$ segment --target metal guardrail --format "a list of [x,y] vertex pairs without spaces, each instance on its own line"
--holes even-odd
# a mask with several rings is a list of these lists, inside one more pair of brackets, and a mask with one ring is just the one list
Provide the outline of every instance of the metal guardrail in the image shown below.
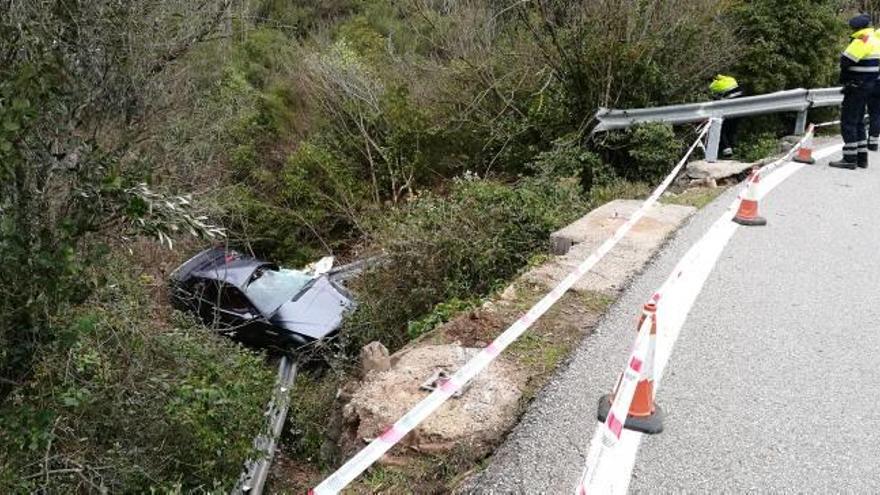
[[809,90],[808,98],[811,103],[811,108],[834,106],[839,106],[843,101],[842,87],[833,87],[831,88],[815,89]]
[[279,365],[278,377],[272,398],[267,409],[268,427],[265,432],[254,439],[254,446],[260,456],[245,463],[245,470],[232,492],[235,495],[258,495],[262,494],[272,460],[274,456],[276,443],[281,434],[286,418],[290,402],[290,392],[293,386],[297,373],[297,364],[291,357],[283,356]]
[[837,106],[841,104],[843,97],[840,87],[814,89],[795,89],[760,95],[723,100],[640,109],[613,109],[601,108],[596,115],[599,123],[592,132],[597,132],[627,128],[635,124],[653,122],[663,122],[675,125],[709,120],[712,122],[706,147],[706,160],[711,161],[717,160],[720,127],[724,118],[733,118],[784,112],[798,112],[795,128],[795,135],[803,135],[806,129],[807,113],[810,108]]

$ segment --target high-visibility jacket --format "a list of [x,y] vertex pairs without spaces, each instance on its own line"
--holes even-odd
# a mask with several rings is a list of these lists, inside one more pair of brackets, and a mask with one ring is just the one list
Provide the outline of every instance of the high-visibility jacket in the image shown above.
[[738,83],[734,77],[718,74],[708,88],[714,97],[727,99],[734,98],[741,96],[742,92],[739,87]]
[[[872,47],[872,52],[870,58],[880,61],[880,31],[874,30],[871,36],[870,42]],[[878,71],[878,78],[880,78],[880,71]]]
[[852,40],[840,57],[841,77],[841,82],[845,84],[854,84],[873,83],[880,75],[880,53],[878,53],[877,43],[874,28],[866,28],[855,32],[851,36]]

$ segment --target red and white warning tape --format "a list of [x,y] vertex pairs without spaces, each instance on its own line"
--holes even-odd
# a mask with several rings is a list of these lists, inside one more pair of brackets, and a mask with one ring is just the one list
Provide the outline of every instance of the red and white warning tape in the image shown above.
[[685,155],[664,180],[623,225],[593,253],[523,316],[501,334],[490,344],[457,371],[453,376],[411,409],[407,413],[310,492],[319,495],[335,494],[344,488],[402,439],[407,434],[434,412],[456,392],[490,364],[495,358],[526,331],[611,250],[615,247],[656,202],[672,183],[708,130],[708,125],[704,125]]
[[[747,181],[725,212],[710,228],[698,242],[691,247],[652,298],[657,304],[657,350],[654,362],[654,391],[658,390],[665,366],[679,332],[694,302],[717,259],[737,228],[737,224],[731,221],[745,192],[749,185]],[[623,437],[615,423],[610,422],[610,413],[604,424],[598,425],[591,443],[583,473],[575,493],[582,495],[589,493],[626,493],[635,453],[642,435],[631,432]],[[757,174],[769,174],[766,181],[759,182],[759,198],[763,196],[803,166],[795,163],[790,163],[776,171],[778,166],[790,161],[799,148],[812,140],[816,126],[812,126],[798,144],[783,157],[759,169]],[[620,411],[621,417],[626,419],[633,393],[616,395],[611,408]],[[833,146],[821,154],[827,156],[840,147]],[[644,324],[637,338],[636,349],[644,329]],[[631,361],[627,361],[627,373],[631,368]],[[618,452],[619,447],[625,447],[626,452]]]
[[614,448],[620,439],[623,432],[623,428],[639,381],[642,376],[652,372],[646,364],[653,360],[653,356],[647,354],[650,349],[651,327],[656,324],[656,314],[652,313],[644,319],[637,335],[635,343],[627,361],[626,367],[619,379],[610,410],[603,425],[601,441],[598,449],[590,449],[586,468],[582,476],[579,491],[581,495],[585,495],[587,488],[592,484],[595,474],[600,467],[602,460],[606,458],[605,451]]

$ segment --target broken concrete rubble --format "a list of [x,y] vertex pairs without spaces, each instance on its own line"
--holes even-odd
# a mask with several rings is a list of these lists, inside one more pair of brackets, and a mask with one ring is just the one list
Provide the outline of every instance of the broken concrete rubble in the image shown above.
[[[524,378],[520,377],[513,365],[502,358],[496,361],[485,371],[476,377],[460,397],[448,401],[401,442],[418,450],[443,450],[461,442],[476,446],[496,440],[514,424]],[[355,442],[373,439],[429,394],[419,386],[439,368],[451,375],[481,349],[462,347],[458,345],[426,345],[404,350],[394,356],[394,363],[388,371],[370,374],[343,409],[343,419]]]

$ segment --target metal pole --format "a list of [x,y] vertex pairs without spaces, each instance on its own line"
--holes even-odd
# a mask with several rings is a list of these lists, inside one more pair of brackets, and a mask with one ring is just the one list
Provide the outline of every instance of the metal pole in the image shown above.
[[808,111],[804,110],[799,112],[798,111],[795,127],[794,134],[798,136],[805,134],[806,130],[807,117]]
[[723,118],[714,117],[710,119],[710,127],[708,132],[706,149],[706,162],[717,162],[721,136],[721,130],[723,123]]

